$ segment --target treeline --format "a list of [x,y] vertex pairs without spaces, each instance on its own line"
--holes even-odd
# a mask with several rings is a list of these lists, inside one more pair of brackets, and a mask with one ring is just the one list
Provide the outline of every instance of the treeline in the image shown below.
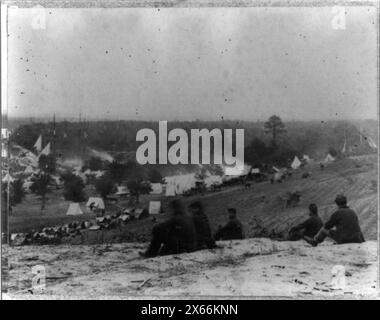
[[[249,162],[282,160],[297,155],[307,154],[312,157],[321,157],[331,150],[341,151],[345,139],[351,145],[358,144],[360,139],[359,132],[355,125],[347,121],[312,121],[304,122],[300,121],[284,122],[284,129],[276,136],[276,146],[272,145],[273,135],[267,130],[265,122],[232,121],[173,121],[168,123],[168,131],[174,128],[181,128],[190,133],[190,129],[235,129],[240,128],[245,130],[245,159]],[[122,153],[134,153],[141,143],[136,141],[136,132],[143,128],[149,128],[155,131],[158,138],[158,121],[123,121],[106,121],[72,122],[65,121],[54,123],[36,123],[23,125],[17,128],[10,137],[10,141],[31,150],[39,134],[43,137],[44,145],[54,138],[56,152],[66,156],[79,153],[87,147],[109,152],[113,154]]]

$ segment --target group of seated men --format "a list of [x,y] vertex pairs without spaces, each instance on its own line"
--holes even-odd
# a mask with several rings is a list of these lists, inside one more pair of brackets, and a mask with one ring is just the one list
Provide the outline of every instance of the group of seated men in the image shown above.
[[[152,238],[149,246],[146,251],[140,254],[145,257],[153,257],[159,255],[175,254],[216,247],[215,241],[220,240],[244,239],[243,225],[237,218],[237,214],[236,209],[232,208],[227,209],[229,220],[225,226],[220,228],[213,236],[208,218],[203,209],[201,202],[197,201],[190,204],[189,209],[191,215],[187,214],[184,206],[181,200],[177,199],[170,202],[171,217],[167,220],[154,226],[152,233]],[[318,215],[318,209],[316,204],[309,204],[309,218],[302,223],[292,228],[289,232],[288,240],[298,240],[303,239],[313,246],[317,246],[319,243],[323,242],[326,237],[332,238],[337,244],[352,243],[360,243],[365,241],[359,225],[358,218],[354,210],[348,207],[345,195],[338,195],[335,200],[337,209],[325,224]]]
[[351,243],[361,243],[365,241],[360,227],[358,217],[354,210],[348,207],[347,202],[347,198],[343,195],[337,195],[335,199],[335,203],[337,206],[337,210],[332,214],[327,222],[323,223],[321,218],[318,215],[318,209],[315,203],[309,204],[309,218],[302,223],[292,228],[289,233],[289,240],[298,240],[302,238],[310,244],[316,247],[319,243],[323,242],[326,237],[329,237],[338,244]]
[[170,202],[171,217],[167,220],[154,226],[152,232],[152,238],[149,246],[145,252],[140,254],[145,257],[152,257],[160,255],[176,254],[186,252],[192,252],[196,250],[216,248],[215,240],[222,240],[243,239],[244,235],[242,223],[236,218],[236,210],[233,208],[228,208],[229,220],[225,226],[220,228],[213,237],[208,218],[203,209],[201,202],[197,201],[190,204],[189,209],[191,215],[187,214],[184,206],[181,200],[177,199]]

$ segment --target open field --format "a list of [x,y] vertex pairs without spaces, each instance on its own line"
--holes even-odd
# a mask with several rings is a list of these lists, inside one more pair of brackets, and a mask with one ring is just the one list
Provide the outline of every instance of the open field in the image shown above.
[[[90,299],[113,298],[131,299],[145,297],[189,298],[209,295],[221,297],[256,296],[312,298],[378,298],[378,270],[377,241],[369,241],[359,244],[333,245],[329,240],[314,249],[304,241],[290,242],[279,242],[261,238],[218,242],[219,249],[204,250],[191,253],[144,259],[137,254],[146,246],[139,243],[129,243],[105,245],[43,246],[4,247],[3,263],[9,267],[5,273],[5,286],[9,291],[3,296],[7,299],[82,298]],[[31,289],[33,275],[31,269],[37,265],[45,267],[46,287],[43,291]],[[345,269],[346,286],[338,290],[332,286],[332,268],[336,265],[342,265]]]
[[[226,187],[219,192],[207,193],[203,196],[197,197],[182,197],[186,204],[200,197],[205,205],[213,230],[227,221],[226,208],[235,207],[238,211],[239,218],[244,224],[247,237],[255,236],[256,228],[256,221],[269,232],[273,231],[277,234],[284,234],[290,227],[306,218],[308,204],[313,202],[318,205],[320,214],[323,220],[327,219],[335,208],[334,199],[337,193],[347,194],[349,205],[357,211],[362,229],[366,239],[377,239],[377,160],[376,155],[351,158],[346,158],[330,164],[321,172],[318,164],[312,164],[294,172],[293,176],[283,183],[270,184],[270,182],[254,183],[251,188],[246,189],[242,186]],[[11,232],[24,232],[43,227],[75,221],[94,219],[94,214],[87,214],[80,216],[65,216],[69,202],[64,201],[59,191],[55,191],[50,197],[46,211],[41,215],[39,201],[31,195],[21,204],[15,207],[10,218],[10,226]],[[131,241],[145,241],[149,239],[151,229],[154,224],[149,217],[145,219],[134,221],[116,230],[86,231],[82,237],[66,240],[72,244],[87,243]],[[280,198],[288,192],[300,191],[302,199],[297,207],[284,208],[284,203]],[[150,199],[158,200],[160,196],[142,196],[141,205],[146,207]],[[107,215],[114,212],[118,209],[110,204],[107,209]],[[158,222],[167,218],[168,213],[163,213],[156,218]],[[300,178],[303,172],[311,172],[311,177],[304,179]],[[162,197],[164,209],[172,198]],[[122,200],[118,205],[127,207],[127,200]]]

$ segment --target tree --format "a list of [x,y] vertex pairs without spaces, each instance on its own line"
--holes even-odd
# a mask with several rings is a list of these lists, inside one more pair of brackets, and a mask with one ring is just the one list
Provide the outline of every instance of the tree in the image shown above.
[[96,191],[100,194],[100,196],[104,199],[115,190],[115,188],[113,180],[108,174],[106,174],[100,177],[95,180],[95,187]]
[[285,127],[280,117],[276,116],[277,115],[272,115],[264,124],[264,129],[266,133],[271,133],[272,137],[272,143],[274,147],[277,147],[277,143],[278,135],[284,132],[286,132]]
[[64,182],[64,188],[63,195],[65,199],[71,201],[75,202],[79,202],[84,201],[85,197],[84,189],[85,187],[83,180],[79,177],[69,172],[63,175],[62,174],[62,179]]
[[90,169],[91,171],[95,171],[102,170],[104,169],[104,165],[103,160],[98,157],[92,157],[86,161],[84,167]]
[[127,186],[129,190],[131,195],[135,197],[137,203],[139,203],[139,201],[140,195],[145,194],[149,194],[152,190],[151,184],[147,181],[139,180],[130,180],[127,182]]
[[23,180],[19,179],[17,179],[9,184],[9,200],[8,197],[8,185],[7,183],[3,183],[2,188],[2,202],[8,206],[4,206],[5,210],[9,209],[8,211],[10,215],[12,212],[12,208],[18,204],[22,202],[22,201],[25,197],[25,192],[23,186]]
[[151,169],[148,174],[148,178],[151,183],[161,183],[163,179],[163,177],[160,172],[156,169]]
[[38,165],[40,170],[44,172],[49,174],[53,174],[55,172],[56,168],[56,160],[54,156],[55,155],[49,154],[51,155],[45,155],[43,154],[39,156]]
[[262,163],[267,161],[270,155],[273,150],[269,147],[261,140],[255,137],[245,149],[245,161],[256,167],[260,167]]
[[47,196],[46,198],[47,193],[51,192],[49,188],[49,183],[51,182],[51,178],[49,174],[43,172],[32,178],[32,185],[30,186],[30,190],[35,194],[40,197],[41,197],[41,211],[42,213],[45,208],[45,203],[46,205]]
[[121,183],[125,178],[127,171],[127,167],[125,164],[115,161],[114,161],[110,163],[108,169],[109,175],[111,179],[120,185]]

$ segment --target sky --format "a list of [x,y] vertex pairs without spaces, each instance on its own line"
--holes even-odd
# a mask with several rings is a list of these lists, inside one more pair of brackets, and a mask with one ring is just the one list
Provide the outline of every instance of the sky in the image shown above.
[[328,7],[189,8],[118,8],[36,9],[16,8],[8,10],[8,116],[37,117],[76,117],[80,115],[89,119],[186,120],[216,120],[225,119],[257,121],[276,114],[287,120],[342,119],[358,119],[377,118],[377,24],[375,7],[345,7],[345,29],[332,28],[336,13]]

